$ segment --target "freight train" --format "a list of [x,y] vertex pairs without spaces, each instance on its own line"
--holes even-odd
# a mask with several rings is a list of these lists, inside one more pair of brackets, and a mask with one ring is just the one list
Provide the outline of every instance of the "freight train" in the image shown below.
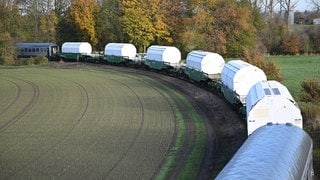
[[314,176],[312,159],[312,154],[313,142],[309,135],[300,128],[297,127],[290,124],[270,124],[258,128],[255,132],[253,132],[218,175],[215,179],[220,180],[247,179],[280,179],[303,180],[312,180]]
[[[256,129],[268,123],[290,123],[303,129],[302,117],[300,110],[287,88],[280,83],[275,81],[268,81],[264,72],[259,68],[241,60],[229,60],[226,64],[223,57],[216,53],[197,50],[192,51],[187,55],[185,63],[182,63],[180,50],[172,46],[165,46],[153,45],[148,48],[146,54],[138,54],[136,48],[133,44],[125,43],[109,43],[106,45],[103,53],[92,53],[92,46],[87,42],[65,42],[61,48],[61,53],[53,43],[21,43],[17,44],[18,48],[22,47],[25,49],[33,49],[28,51],[28,56],[34,56],[39,55],[37,49],[41,45],[48,45],[43,48],[48,50],[45,54],[51,59],[70,61],[76,61],[119,64],[139,66],[185,79],[188,79],[196,83],[201,84],[211,90],[222,94],[225,99],[237,108],[246,117],[248,136]],[[19,53],[25,52],[20,50]]]
[[[181,54],[178,48],[171,46],[167,46],[153,45],[148,48],[146,53],[137,53],[137,49],[133,44],[127,43],[108,43],[102,53],[93,53],[91,45],[86,42],[67,42],[62,45],[61,51],[55,48],[53,49],[51,44],[46,48],[51,52],[45,53],[50,60],[79,61],[94,63],[107,63],[148,69],[180,78],[191,81],[221,95],[231,104],[239,110],[239,113],[243,114],[246,120],[248,139],[246,142],[252,141],[256,138],[260,141],[275,141],[270,144],[270,148],[283,148],[280,141],[285,139],[276,138],[278,133],[291,135],[292,129],[303,132],[303,124],[301,112],[298,105],[295,101],[286,87],[277,81],[272,80],[268,80],[263,70],[242,60],[229,60],[227,63],[222,56],[216,53],[199,50],[195,50],[188,53],[185,62],[182,63]],[[269,138],[266,134],[260,136],[262,129],[271,129]],[[267,126],[267,124],[291,124],[284,126]],[[290,143],[297,145],[298,141],[295,139],[289,139]],[[28,44],[30,48],[37,47],[36,43]],[[308,172],[312,172],[312,166],[308,165]],[[305,156],[307,152],[301,152],[297,149],[297,153],[301,153]],[[244,144],[244,150],[249,146]],[[274,151],[267,148],[266,151]],[[309,159],[306,163],[312,163]],[[275,142],[279,139],[279,144]],[[301,175],[300,169],[298,174]],[[240,159],[242,155],[238,155]],[[19,47],[22,47],[20,42]],[[308,158],[311,155],[307,154]],[[251,161],[253,163],[260,163]],[[284,153],[284,156],[288,154]]]

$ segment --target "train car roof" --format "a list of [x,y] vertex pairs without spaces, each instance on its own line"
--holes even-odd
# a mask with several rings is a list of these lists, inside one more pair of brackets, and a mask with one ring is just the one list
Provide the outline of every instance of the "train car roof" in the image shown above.
[[46,47],[53,46],[57,46],[57,44],[53,43],[16,43],[16,46],[19,47]]
[[246,96],[248,93],[251,87],[258,82],[263,80],[267,80],[267,78],[263,70],[242,60],[229,60],[225,65],[222,70],[221,77],[222,75],[222,80],[223,84],[233,91],[235,91],[238,95],[242,96]]
[[267,125],[258,129],[249,137],[219,174],[216,179],[301,179],[303,175],[305,166],[308,159],[312,152],[312,140],[309,135],[300,128],[290,125],[283,124],[281,125]]
[[128,57],[130,59],[134,59],[136,57],[137,51],[136,47],[132,44],[128,43],[108,43],[105,47],[105,51],[104,49],[105,55],[121,56],[124,57]]
[[223,57],[219,54],[211,52],[203,51],[199,50],[195,50],[188,53],[186,60],[186,66],[193,69],[209,74],[221,74],[221,72],[225,63],[225,61]]
[[287,99],[293,104],[297,104],[287,88],[285,86],[278,82],[273,80],[269,81],[260,81],[258,82],[250,88],[249,92],[246,98],[246,100],[247,114],[257,103],[257,102],[266,97],[282,97]]
[[179,49],[173,46],[168,46],[152,45],[147,49],[147,53],[146,58],[148,60],[158,61],[167,62],[171,64],[179,63],[181,60],[181,53]]

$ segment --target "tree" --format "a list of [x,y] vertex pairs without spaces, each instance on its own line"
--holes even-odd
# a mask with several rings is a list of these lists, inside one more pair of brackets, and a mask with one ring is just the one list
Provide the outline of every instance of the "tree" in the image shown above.
[[214,14],[215,9],[217,5],[218,1],[214,0],[214,1],[207,0],[203,1],[199,0],[192,1],[187,1],[184,5],[185,11],[181,27],[185,27],[177,32],[180,33],[178,40],[179,39],[185,52],[190,52],[191,50],[198,49],[217,52],[217,53],[224,54],[226,53],[226,38],[225,34],[221,28],[217,28],[216,23],[216,18]]
[[137,46],[140,51],[142,50],[145,51],[146,47],[150,45],[150,44],[154,42],[158,44],[160,43],[165,43],[172,42],[172,38],[170,37],[169,28],[164,20],[164,13],[162,9],[161,10],[162,4],[162,0],[122,0],[122,9],[123,15],[121,19],[122,24],[124,33],[128,36],[129,41]]
[[320,41],[320,27],[315,26],[313,29],[310,29],[305,32],[308,34],[310,47],[311,49],[311,53],[320,53],[320,45],[319,47]]
[[320,0],[308,0],[306,1],[314,7],[314,9],[316,9],[319,13],[320,9]]
[[97,40],[95,25],[96,27],[95,20],[95,16],[98,11],[98,6],[96,1],[94,0],[73,0],[70,6],[70,10],[68,20],[71,23],[76,27],[82,41],[89,41],[94,47],[98,42],[98,38]]
[[121,10],[120,5],[121,7],[120,1],[116,0],[102,0],[100,10],[97,16],[96,30],[98,39],[99,39],[98,46],[101,49],[105,46],[107,42],[121,42],[126,41],[124,38],[122,26],[120,16],[121,18]]
[[165,0],[161,1],[163,2],[164,17],[164,22],[168,25],[169,29],[168,28],[170,36],[174,41],[173,44],[174,42],[177,46],[181,46],[181,32],[183,32],[184,27],[183,22],[184,24],[184,19],[186,11],[183,4],[181,0]]
[[264,8],[263,13],[264,11],[265,18],[267,21],[272,22],[274,18],[274,10],[276,6],[277,6],[279,2],[276,0],[260,0],[262,1],[262,5]]
[[13,39],[10,34],[11,33],[5,32],[1,32],[0,35],[0,65],[11,65],[15,63],[16,52],[15,45]]
[[6,64],[13,64],[15,63],[16,55],[15,42],[14,37],[19,35],[21,31],[19,27],[19,15],[17,6],[11,1],[8,1],[4,2],[0,2],[0,63],[1,65]]
[[[294,22],[290,22],[293,21],[293,12],[299,1],[300,0],[278,0],[280,5],[280,8],[283,9],[284,9],[285,16],[284,16],[286,20],[287,30],[288,32],[289,25]],[[291,16],[292,13],[292,18]]]
[[71,4],[71,0],[54,0],[53,5],[54,7],[54,11],[59,19],[61,17],[66,17],[67,10],[68,10]]
[[257,35],[257,29],[252,19],[252,12],[250,7],[238,3],[240,2],[233,0],[220,0],[217,4],[213,14],[216,19],[214,26],[214,28],[221,30],[225,34],[226,40],[226,56],[235,57],[239,56],[243,54],[245,48],[249,47],[253,47],[255,43]]
[[57,30],[58,18],[55,12],[52,11],[49,15],[43,16],[42,16],[40,20],[40,24],[41,38],[42,36],[41,40],[47,42],[56,42],[57,35],[56,28]]
[[264,52],[261,50],[263,49],[262,45],[258,46],[257,44],[255,47],[245,49],[243,59],[251,64],[252,64],[262,69],[265,73],[267,77],[267,79],[273,80],[282,81],[281,70],[279,66],[277,65],[275,61],[266,61],[264,56]]

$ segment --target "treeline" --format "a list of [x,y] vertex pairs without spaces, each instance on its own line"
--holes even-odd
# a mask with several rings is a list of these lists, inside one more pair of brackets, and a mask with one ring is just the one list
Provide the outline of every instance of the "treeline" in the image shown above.
[[60,45],[67,41],[89,41],[96,50],[102,50],[107,42],[131,42],[143,53],[151,44],[173,45],[181,49],[183,56],[195,48],[219,53],[225,57],[250,57],[260,54],[286,54],[309,53],[320,53],[319,42],[320,28],[316,27],[302,32],[290,31],[285,20],[271,10],[266,9],[268,4],[259,4],[260,1],[246,0],[0,0],[0,64],[12,64],[15,59],[15,42],[55,42]]

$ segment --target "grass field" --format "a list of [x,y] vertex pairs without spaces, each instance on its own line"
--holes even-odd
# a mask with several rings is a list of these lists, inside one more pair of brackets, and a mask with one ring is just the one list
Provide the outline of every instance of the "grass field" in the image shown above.
[[311,79],[315,79],[319,81],[320,81],[320,56],[274,56],[266,58],[269,60],[273,60],[279,65],[281,69],[281,73],[283,77],[283,83],[289,90],[292,94],[296,101],[299,101],[299,95],[301,90],[301,86],[300,85],[303,80]]
[[[166,161],[170,145],[175,141],[174,136],[176,129],[176,110],[172,108],[176,106],[171,95],[165,91],[176,93],[175,91],[157,83],[153,80],[144,76],[135,76],[108,70],[96,70],[88,68],[57,69],[50,67],[29,67],[5,68],[1,67],[0,73],[0,179],[22,179],[26,178],[37,179],[74,179],[78,177],[89,179],[149,179],[155,177],[162,163]],[[203,159],[199,158],[191,163],[197,163]],[[180,128],[183,133],[183,122]],[[186,103],[192,112],[192,107]],[[204,125],[199,125],[201,130]],[[197,152],[201,155],[204,152]]]

